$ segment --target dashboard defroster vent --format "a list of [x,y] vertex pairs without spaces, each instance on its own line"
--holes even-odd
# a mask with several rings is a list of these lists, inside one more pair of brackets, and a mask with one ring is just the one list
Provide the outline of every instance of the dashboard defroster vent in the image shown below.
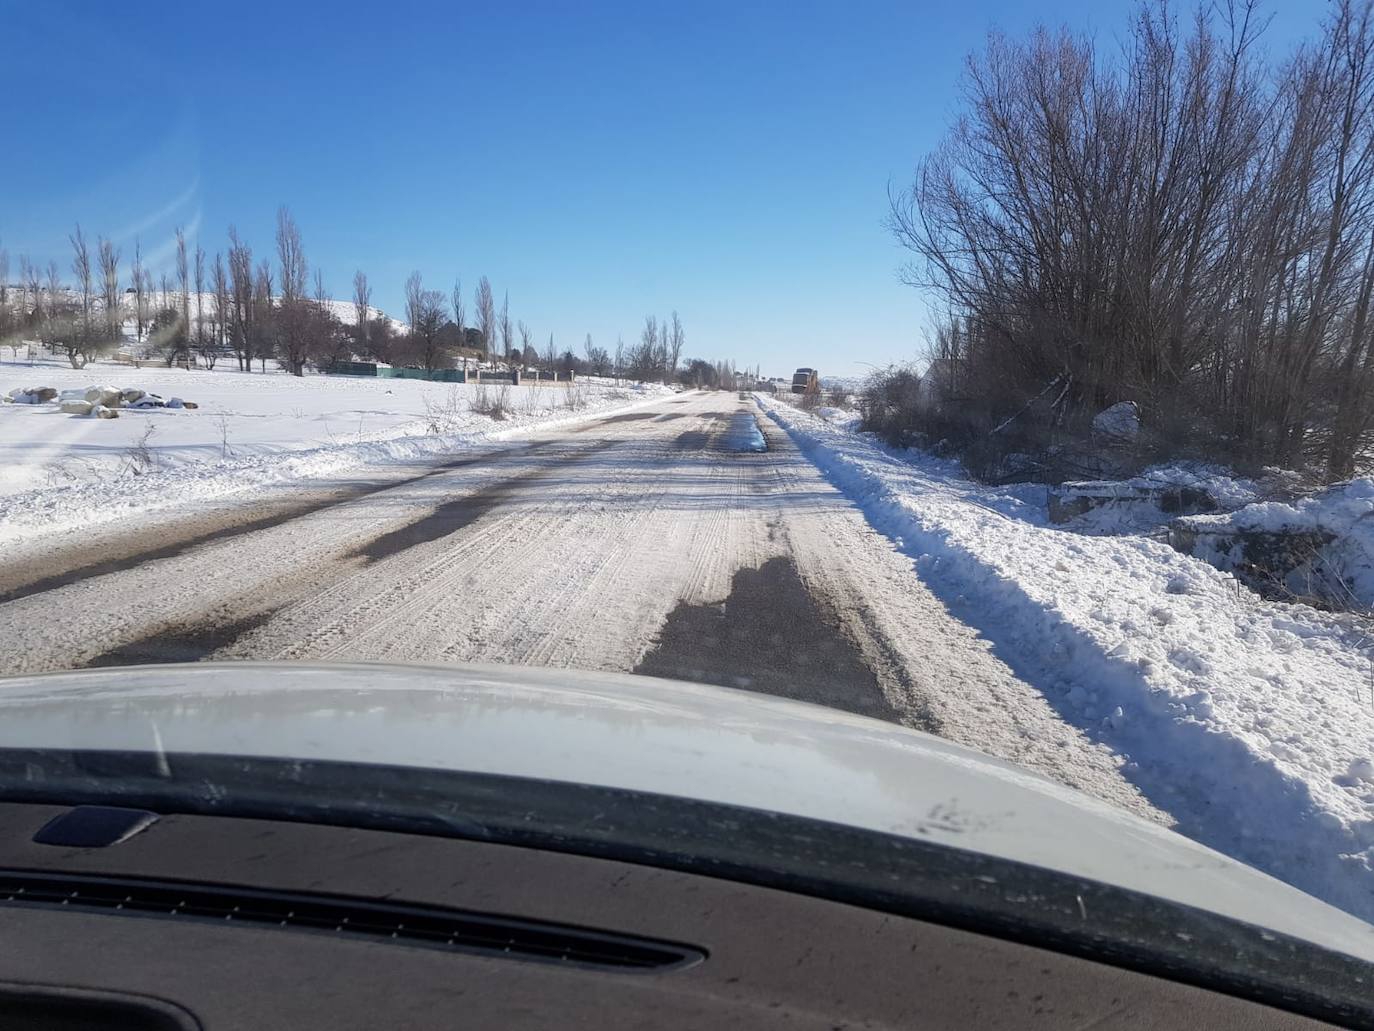
[[576,927],[439,907],[373,902],[338,896],[252,890],[230,886],[105,877],[39,874],[23,871],[0,871],[0,905],[114,914],[331,935],[346,938],[623,971],[666,971],[691,965],[706,957],[701,949],[632,936],[599,932]]

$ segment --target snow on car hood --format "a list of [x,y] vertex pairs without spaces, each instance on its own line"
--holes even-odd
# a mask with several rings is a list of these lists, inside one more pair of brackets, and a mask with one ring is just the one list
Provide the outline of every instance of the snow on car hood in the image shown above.
[[774,811],[949,845],[1050,868],[1193,905],[1374,961],[1374,927],[1195,842],[1021,768],[923,733],[839,711],[746,692],[635,676],[527,668],[211,663],[48,674],[0,679],[0,747],[139,750],[375,763],[531,777],[672,795]]

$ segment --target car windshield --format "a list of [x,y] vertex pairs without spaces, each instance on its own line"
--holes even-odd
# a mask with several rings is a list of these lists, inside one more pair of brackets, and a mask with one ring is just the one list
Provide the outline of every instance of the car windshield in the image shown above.
[[[500,771],[689,795],[843,821],[1149,888],[1131,842],[1178,840],[1201,868],[1226,856],[1364,922],[1374,920],[1374,21],[1368,0],[1304,5],[1067,2],[1049,22],[1005,0],[960,5],[725,3],[316,8],[312,5],[92,4],[2,2],[8,141],[0,168],[0,670],[4,748],[53,746],[388,762]],[[422,705],[370,689],[337,664],[435,667],[470,686],[473,666],[537,673],[537,691],[499,678],[478,703],[461,690]],[[155,692],[128,666],[228,663],[231,672]],[[910,748],[954,779],[903,785],[890,749]],[[111,678],[50,688],[34,675],[103,669]],[[843,763],[824,766],[828,738],[805,720],[844,730]],[[1089,850],[1082,813],[1120,829]],[[605,721],[603,738],[574,733],[626,709],[653,717]],[[150,729],[145,741],[119,721],[132,705]],[[251,660],[308,678],[270,680]],[[658,678],[643,696],[618,675]],[[816,706],[793,720],[778,700]]]

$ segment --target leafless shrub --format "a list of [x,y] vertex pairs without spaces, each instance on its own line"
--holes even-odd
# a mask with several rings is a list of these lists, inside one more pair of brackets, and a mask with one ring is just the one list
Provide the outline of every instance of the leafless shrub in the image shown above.
[[145,424],[143,432],[138,439],[126,452],[123,470],[134,476],[141,476],[156,470],[157,464],[156,453],[150,443],[156,431],[154,424],[150,421]]
[[504,420],[511,412],[510,401],[510,386],[503,385],[491,391],[486,384],[479,384],[474,393],[471,409],[474,413],[486,416],[496,421]]
[[70,463],[58,461],[43,467],[43,478],[44,486],[51,489],[76,482],[82,478],[71,467]]
[[1040,30],[1020,41],[996,34],[967,64],[964,109],[940,147],[919,166],[912,186],[892,197],[891,227],[915,258],[905,278],[930,291],[950,318],[937,352],[952,441],[961,449],[1048,456],[1066,442],[1088,438],[1093,414],[1122,399],[1138,402],[1156,454],[1183,458],[1203,440],[1212,456],[1243,465],[1321,466],[1329,479],[1347,477],[1374,440],[1374,333],[1370,332],[1374,271],[1374,27],[1368,4],[1336,0],[1327,10],[1320,38],[1271,63],[1258,41],[1264,21],[1252,0],[1214,6],[1185,26],[1167,3],[1139,5],[1118,58],[1092,38]]
[[[442,399],[435,399],[426,393],[421,399],[426,413],[427,433],[433,435],[441,435],[453,432],[462,424],[463,407],[460,392],[456,386],[451,386]],[[482,394],[485,388],[478,386],[478,395]],[[472,411],[477,411],[475,400]]]
[[912,366],[895,366],[871,374],[861,393],[862,429],[874,433],[894,446],[909,446],[938,434],[936,423],[937,413],[921,404],[920,377]]
[[229,445],[229,421],[226,413],[221,412],[217,414],[215,421],[221,437],[221,459],[225,460],[233,456],[233,452]]
[[579,410],[586,407],[588,400],[585,389],[582,384],[573,381],[563,390],[563,403],[565,408],[569,410]]

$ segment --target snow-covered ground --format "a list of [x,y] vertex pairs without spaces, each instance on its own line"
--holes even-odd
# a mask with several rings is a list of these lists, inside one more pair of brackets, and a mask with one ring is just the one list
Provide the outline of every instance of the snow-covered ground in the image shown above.
[[[1230,514],[1191,516],[1186,522],[1191,529],[1211,534],[1246,533],[1319,534],[1334,538],[1317,552],[1315,568],[1296,572],[1292,578],[1310,577],[1323,596],[1363,608],[1374,607],[1374,477],[1365,476],[1332,487],[1313,495],[1289,502],[1263,501],[1250,504]],[[1236,558],[1228,553],[1210,554],[1209,558],[1222,568],[1232,568]]]
[[1065,720],[1123,757],[1122,773],[1184,833],[1367,919],[1374,916],[1374,637],[1360,621],[1300,606],[1265,602],[1226,574],[1147,537],[1089,537],[1045,525],[1042,500],[1018,488],[989,488],[968,481],[955,464],[891,449],[852,428],[761,395],[759,401],[835,484],[863,507],[871,524],[902,546],[920,576],[957,616],[977,629],[1009,667],[1040,691]]
[[[1240,476],[1223,467],[1197,462],[1175,462],[1148,467],[1138,475],[1125,480],[1072,482],[1062,485],[1073,493],[1097,497],[1108,501],[1061,524],[1063,529],[1093,535],[1164,533],[1162,529],[1179,516],[1179,511],[1164,511],[1151,493],[1163,488],[1192,490],[1210,498],[1221,512],[1230,512],[1261,500],[1293,496],[1301,487],[1300,473],[1268,468],[1259,480]],[[1013,488],[1020,496],[1044,506],[1047,488],[1039,484],[1020,484]]]
[[[413,380],[173,369],[98,362],[78,371],[56,361],[0,363],[0,395],[16,388],[132,387],[197,403],[198,409],[120,409],[118,419],[94,419],[62,414],[55,404],[0,404],[0,540],[11,541],[257,487],[333,474],[361,464],[440,454],[560,421],[623,407],[666,392],[666,388],[579,384],[574,387],[531,384],[518,387],[459,385]],[[499,420],[472,410],[474,399],[504,397],[510,410]]]

